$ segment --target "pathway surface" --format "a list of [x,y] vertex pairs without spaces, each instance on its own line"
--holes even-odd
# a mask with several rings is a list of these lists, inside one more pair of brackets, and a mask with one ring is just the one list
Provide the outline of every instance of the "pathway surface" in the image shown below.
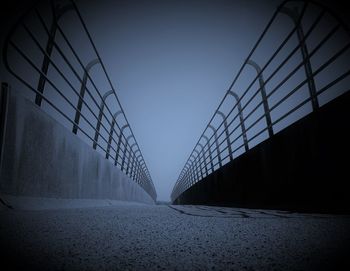
[[277,211],[255,210],[201,206],[186,206],[146,205],[130,203],[106,207],[98,207],[43,210],[0,210],[0,220],[1,270],[73,270],[284,270],[341,270],[336,265],[345,259],[350,248],[350,216],[314,215],[299,214]]

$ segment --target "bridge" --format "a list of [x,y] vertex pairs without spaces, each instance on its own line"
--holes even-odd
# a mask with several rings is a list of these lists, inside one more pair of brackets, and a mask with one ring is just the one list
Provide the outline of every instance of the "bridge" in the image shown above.
[[328,6],[316,1],[284,1],[277,6],[270,19],[247,55],[188,157],[174,184],[170,203],[157,201],[157,192],[140,144],[120,100],[118,91],[81,10],[82,1],[39,1],[18,17],[3,39],[1,64],[6,80],[1,83],[0,108],[0,237],[1,261],[6,270],[34,269],[42,270],[333,270],[350,266],[346,258],[350,247],[350,200],[347,190],[349,177],[350,129],[349,124],[350,84],[350,29],[346,21]]

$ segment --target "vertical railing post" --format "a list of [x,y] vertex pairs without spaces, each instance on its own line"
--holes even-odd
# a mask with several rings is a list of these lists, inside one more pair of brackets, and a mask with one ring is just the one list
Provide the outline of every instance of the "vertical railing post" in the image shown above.
[[107,147],[106,154],[105,158],[108,159],[110,155],[110,150],[112,142],[114,129],[115,123],[116,125],[118,115],[122,113],[122,111],[117,111],[112,117],[112,121],[109,134]]
[[139,167],[138,162],[136,157],[135,168],[135,175],[134,179],[136,182],[137,184],[139,181]]
[[[128,147],[128,136],[125,141],[125,145],[121,147],[123,148],[121,155],[122,155],[122,157],[121,170],[124,171],[124,167],[127,153]],[[127,174],[127,171],[124,172]]]
[[[110,147],[112,143],[113,134],[114,130],[115,123],[115,119],[113,117],[109,133],[109,136],[107,146],[105,157],[107,159],[109,159],[110,149]],[[97,141],[96,144],[97,146]]]
[[313,111],[316,111],[319,107],[319,105],[317,95],[316,87],[312,70],[312,66],[309,57],[308,49],[305,41],[305,37],[303,29],[301,23],[299,20],[300,15],[297,8],[291,9],[287,7],[282,7],[278,10],[282,13],[285,14],[292,19],[293,23],[297,26],[297,35],[300,46],[302,56],[304,65],[305,73],[307,80]]
[[185,165],[184,169],[185,168],[187,167],[187,171],[186,169],[183,176],[183,178],[186,182],[186,179],[189,179],[185,176],[187,175],[188,177],[189,170],[188,165]]
[[197,143],[199,144],[197,145],[201,147],[201,149],[200,153],[202,154],[202,159],[204,164],[205,172],[206,177],[208,174],[208,169],[205,156],[205,151],[204,147],[201,143]]
[[50,58],[53,50],[55,37],[56,35],[57,29],[57,25],[59,20],[62,16],[64,14],[68,11],[73,9],[74,8],[72,4],[68,4],[64,6],[56,5],[55,6],[52,1],[52,20],[48,39],[45,50],[46,54],[45,53],[44,58],[41,67],[41,72],[38,83],[37,90],[39,93],[36,94],[35,101],[35,103],[39,106],[41,106],[42,100],[42,96],[39,94],[43,94],[45,86],[46,80],[46,76],[48,72],[50,62]]
[[133,178],[136,183],[138,183],[138,163],[136,153],[135,155],[135,160],[134,169]]
[[207,136],[203,135],[202,137],[206,140],[206,145],[208,149],[210,162],[211,170],[211,172],[214,172],[214,168],[212,154],[210,143],[209,138]]
[[117,162],[119,157],[120,147],[122,140],[123,133],[125,129],[126,128],[130,126],[127,124],[126,124],[121,128],[120,133],[118,139],[117,149],[115,159],[115,165],[117,165]]
[[195,177],[192,170],[190,166],[189,166],[188,170],[186,174],[187,174],[186,179],[186,189],[188,184],[188,186],[190,186],[195,182]]
[[127,170],[127,174],[132,180],[132,173],[133,175],[132,170],[132,168],[130,167],[132,163],[133,155],[133,153],[131,149],[129,147],[130,151],[129,149],[130,152],[128,153],[129,155],[129,157]]
[[189,172],[191,171],[187,172],[187,175],[185,179],[184,186],[184,190],[191,186],[191,185],[193,182],[193,177],[191,172]]
[[130,154],[132,158],[132,161],[130,167],[130,176],[133,180],[134,173],[134,169],[135,157],[135,152],[133,150],[134,147],[138,145],[135,143],[137,142],[133,143],[130,147],[131,154]]
[[141,181],[141,175],[142,175],[140,163],[139,158],[142,157],[141,153],[138,153],[140,154],[136,157],[137,167],[137,183],[139,183],[140,185]]
[[145,164],[143,158],[140,163],[141,167],[142,181],[142,185],[144,188],[147,178],[147,177],[145,173]]
[[[142,160],[140,162],[140,159],[138,159],[139,176],[139,184],[141,185],[143,181],[143,176],[142,163],[141,165]],[[142,159],[142,155],[141,154],[137,157],[140,157]]]
[[147,178],[146,170],[146,166],[145,162],[141,156],[142,160],[141,159],[140,163],[144,177],[145,177],[146,180]]
[[258,75],[259,82],[259,86],[262,98],[263,105],[267,126],[269,137],[272,137],[274,134],[272,124],[268,102],[266,93],[265,84],[261,69],[259,65],[255,62],[252,60],[248,60],[247,63],[247,65],[251,65],[256,71]]
[[[124,167],[125,162],[126,163],[125,161],[127,153],[128,145],[129,147],[129,142],[130,138],[134,137],[131,135],[130,135],[126,138],[126,145],[124,149],[122,161],[122,165],[121,167],[123,171]],[[128,176],[128,169],[129,171],[128,164],[130,163],[127,163],[126,169],[126,173]]]
[[134,152],[132,148],[130,146],[130,151],[129,155],[128,166],[127,168],[129,173],[130,178],[132,178],[133,174],[134,157]]
[[222,165],[221,155],[218,141],[217,132],[215,128],[211,125],[209,125],[208,128],[212,129],[212,130],[214,134],[214,136],[216,148],[219,164],[219,167],[223,166]]
[[139,170],[139,175],[138,184],[141,185],[142,185],[143,181],[143,177],[144,179],[142,169],[140,165],[140,163],[138,168]]
[[145,181],[145,177],[146,179],[145,175],[142,165],[140,167],[141,176],[140,180],[140,184],[143,188]]
[[133,155],[132,157],[133,153],[132,150],[129,146],[128,158],[127,165],[127,170],[126,174],[131,178],[132,178],[132,169],[130,167],[132,163]]
[[192,164],[190,167],[189,165],[188,176],[188,185],[190,186],[195,183],[196,177],[195,172],[193,170]]
[[217,114],[221,116],[224,122],[224,126],[226,138],[228,149],[230,161],[234,160],[233,159],[232,149],[231,145],[229,132],[227,122],[226,117],[224,113],[218,110],[217,113]]
[[[135,153],[132,151],[131,156],[132,154],[132,161],[130,171],[130,178],[134,180],[135,180],[134,176],[135,178]],[[132,149],[132,147],[130,148]]]
[[96,126],[94,140],[93,144],[93,148],[96,149],[99,135],[100,133],[100,129],[102,120],[103,112],[107,97],[110,95],[114,93],[114,91],[112,90],[110,90],[103,95],[99,110],[98,118]]
[[186,181],[191,183],[194,182],[194,177],[193,173],[191,169],[191,167],[188,163],[186,166],[187,166],[187,170],[185,174],[185,179],[188,180]]
[[99,63],[100,63],[98,59],[94,59],[87,64],[84,70],[84,73],[81,87],[77,106],[76,111],[73,128],[72,131],[75,134],[77,134],[80,118],[83,102],[84,97],[86,89],[87,80],[88,78],[88,74],[91,68],[95,65]]
[[139,161],[138,162],[138,183],[141,184],[141,183],[142,179],[141,181],[142,177],[142,172]]
[[[201,179],[203,179],[203,171],[201,165],[201,157],[200,152],[195,149],[194,150],[194,151],[197,155],[198,159],[198,161],[196,163],[196,167],[200,166],[199,167],[199,168]],[[195,158],[195,162],[196,160],[197,158]],[[198,171],[198,168],[197,169]]]
[[[141,156],[141,153],[139,149],[137,149],[134,154],[134,159],[133,172],[134,170],[133,178],[136,182],[137,179],[138,173],[138,157]],[[139,155],[137,157],[136,155],[139,151]]]
[[187,162],[183,168],[184,170],[182,176],[180,180],[182,181],[180,182],[184,181],[186,182],[187,177],[186,179],[186,177],[188,172],[188,165]]
[[185,167],[183,167],[179,175],[178,179],[181,179],[179,178],[183,177],[185,171]]
[[239,116],[240,124],[242,132],[242,136],[245,149],[245,151],[248,151],[249,149],[249,147],[246,132],[245,125],[244,121],[243,112],[240,99],[238,95],[234,92],[230,90],[229,90],[228,94],[234,97],[236,101],[238,114]]
[[194,183],[197,182],[195,181],[200,179],[198,169],[197,171],[196,164],[196,160],[193,154],[192,154],[190,158],[190,159],[192,158],[193,160],[191,164],[191,167],[195,178],[194,179]]

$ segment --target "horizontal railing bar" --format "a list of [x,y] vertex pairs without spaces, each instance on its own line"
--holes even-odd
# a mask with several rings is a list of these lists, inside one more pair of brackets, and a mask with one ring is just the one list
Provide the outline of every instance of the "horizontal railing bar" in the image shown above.
[[[54,40],[54,45],[55,47],[59,52],[62,57],[69,66],[75,75],[79,80],[82,84],[82,80],[70,63],[55,41]],[[45,23],[44,22],[40,14],[36,9],[37,15],[38,17],[46,31],[49,36],[50,36],[50,34]],[[96,106],[100,109],[101,109],[97,102],[94,98],[93,96],[88,89],[87,87],[86,89],[89,95],[95,103]],[[111,125],[111,123],[105,114],[103,112],[103,115],[106,119],[109,124]],[[127,145],[123,141],[122,140],[121,144],[122,144],[125,149]],[[98,122],[99,120],[92,110],[90,110],[93,114],[95,118],[96,118]],[[103,123],[102,125],[107,133],[109,133],[109,132]],[[76,53],[72,47],[70,47],[73,52],[76,56],[77,57]],[[115,140],[114,138],[111,139],[115,142],[114,143],[118,144]],[[96,87],[96,91],[99,95],[100,94],[98,90]],[[89,106],[85,103],[84,99],[82,99],[85,105]],[[80,94],[75,93],[80,97],[81,98]],[[114,118],[111,112],[109,111],[111,114],[112,118]],[[106,104],[106,108],[109,109],[109,108]],[[97,132],[95,128],[94,127],[94,131]],[[114,128],[114,132],[117,133],[115,129]],[[118,156],[117,159],[122,157]],[[116,125],[121,129],[120,128],[118,124]],[[119,129],[119,134],[120,132],[121,131]],[[126,137],[123,134],[124,138]],[[83,67],[85,71],[85,67]],[[97,133],[101,135],[99,132]]]
[[[300,16],[299,17],[298,24],[296,24],[285,40],[282,42],[277,51],[277,54],[276,51],[269,60],[264,66],[261,70],[256,76],[250,85],[243,94],[237,101],[235,105],[232,109],[231,112],[232,112],[245,96],[248,92],[250,88],[251,88],[262,73],[276,56],[279,51],[283,48],[286,43],[295,32],[300,23],[306,9],[307,4],[304,4],[304,7],[302,12]],[[198,144],[208,128],[210,124],[216,116],[217,112],[223,103],[232,87],[233,87],[234,83],[233,83],[225,95],[208,124],[204,130],[197,143],[194,149],[195,149]],[[247,58],[242,67],[239,73],[236,77],[234,81],[235,82],[238,78],[238,77],[243,70],[243,69],[250,58],[252,54],[252,52]],[[223,121],[217,129],[217,130],[223,125],[224,121]],[[190,157],[193,153],[193,150],[190,155]]]
[[[271,92],[267,94],[267,98],[268,98],[273,94],[286,82],[304,65],[306,61],[312,57],[321,47],[321,45],[322,45],[327,42],[334,32],[330,31],[328,35],[323,39],[319,45],[315,47],[311,53],[309,53],[308,58],[299,63],[293,70],[293,71],[288,74],[280,83],[275,86],[275,88],[270,91]],[[333,29],[337,29],[339,27],[337,26]]]
[[[73,121],[61,110],[56,106],[47,98],[40,92],[38,91],[27,82],[15,73],[10,69],[9,68],[9,72],[18,80],[28,88],[34,92],[36,94],[40,95],[42,99],[43,99],[52,107],[58,112],[67,120],[72,124],[73,124]],[[90,139],[93,140],[85,131],[85,130],[78,126],[77,126],[80,131],[86,136]],[[103,148],[97,141],[96,143],[102,150]]]
[[[40,50],[48,59],[55,69],[78,97],[81,99],[84,104],[92,114],[98,122],[100,122],[98,117],[91,108],[81,96],[77,90],[76,90],[72,84],[67,78],[60,70],[50,56],[48,56],[44,49],[42,47],[38,42],[36,38],[34,37],[32,32],[28,29],[26,25],[22,24],[22,25],[27,32]],[[107,129],[103,123],[101,123],[102,126],[107,133],[109,133],[108,129]],[[100,137],[101,135],[101,133],[94,128],[93,128],[96,133],[97,131]],[[117,143],[114,138],[112,138],[115,144],[116,143],[117,145]],[[75,106],[74,109],[77,109]]]
[[[292,109],[276,120],[272,122],[272,126],[276,124],[297,110],[308,102],[313,98],[309,97],[300,103]],[[269,127],[267,126],[250,138],[249,137],[248,142],[252,141],[253,140],[264,132],[268,130]],[[202,162],[197,165],[196,164],[194,169],[192,170],[200,170],[205,168],[210,162],[211,161],[203,163],[204,162]],[[349,70],[342,75],[336,79],[336,82],[339,82],[350,74],[350,70]],[[247,128],[247,131],[253,127],[257,123],[264,118],[265,114],[264,114],[259,118],[258,117],[257,121]],[[323,92],[334,84],[332,82],[322,89],[322,93]],[[233,149],[232,153],[234,153],[238,150],[244,146],[244,143],[235,149]],[[221,154],[228,149],[228,146],[227,146],[222,149],[221,148],[220,154]],[[225,155],[222,159],[223,160],[227,159],[230,155],[230,154]],[[217,153],[212,159],[212,160],[216,159],[219,155]],[[226,141],[226,137],[222,142],[219,143],[219,146]],[[240,134],[236,139],[231,142],[234,142],[238,138],[242,136],[242,134]],[[214,164],[214,167],[220,163],[218,162]],[[206,161],[209,156],[204,159]],[[207,151],[205,151],[204,156],[205,154]]]
[[[90,127],[94,130],[95,130],[95,128],[87,118],[82,114],[81,113],[69,100],[58,88],[46,75],[39,70],[39,69],[26,55],[14,42],[10,41],[9,41],[11,46],[13,46],[16,51],[33,67],[36,71],[44,77],[45,77],[46,80],[67,103],[74,109],[81,114],[82,117]],[[108,144],[108,142],[103,135],[100,135],[104,142]],[[111,148],[115,151],[116,151],[112,145]],[[43,97],[43,95],[39,95],[42,97]],[[91,140],[94,142],[95,142],[95,140]],[[90,135],[89,138],[91,139]]]
[[[85,68],[77,56],[77,55],[74,50],[70,43],[66,37],[62,29],[58,26],[61,34],[64,38],[68,45],[71,49],[73,53],[76,57],[82,66],[85,71]],[[97,88],[94,83],[94,82],[87,72],[87,75],[90,81],[95,87],[96,91],[101,98],[101,95],[97,89]],[[107,109],[112,116],[112,113],[110,111],[108,106],[104,103]],[[128,143],[124,134],[122,134],[122,136],[126,141]],[[149,176],[149,173],[147,167],[146,168],[146,172],[147,172]],[[125,116],[124,111],[123,114],[124,119],[126,119]],[[136,145],[137,143],[133,134],[133,137],[136,143]],[[120,128],[117,122],[116,125],[118,126],[119,130]],[[129,128],[130,132],[132,132],[131,128],[130,130]],[[144,161],[143,157],[141,157],[143,161]],[[139,146],[137,145],[137,146],[139,150]],[[143,170],[145,170],[144,168]],[[130,128],[130,125],[129,126]]]
[[[67,41],[65,35],[62,31],[61,33],[61,29],[58,25],[58,29],[73,53],[83,69],[87,76],[90,81],[91,82],[105,107],[110,114],[110,118],[111,116],[113,119],[113,114],[110,109],[106,102],[103,100],[103,96],[101,94],[98,90],[94,82],[94,81],[86,70],[86,69],[78,57],[76,53],[73,48],[70,44],[68,40]],[[95,100],[88,87],[86,87],[86,90],[89,95],[93,100],[96,106],[100,109],[101,109],[96,100]],[[104,112],[102,111],[103,116],[104,116],[110,126],[112,124],[111,122]],[[118,134],[120,133],[121,129],[117,121],[115,124],[117,127],[119,131],[119,133],[117,133],[115,129],[114,128],[114,132]],[[80,81],[82,82],[82,81],[78,74],[75,74]],[[58,50],[59,51],[61,51],[56,43],[55,46]],[[126,138],[124,134],[122,136],[125,140],[127,143]],[[67,64],[68,64],[65,57],[63,57],[65,60]],[[125,146],[125,142],[121,143]]]
[[[286,113],[276,120],[272,122],[272,126],[278,123],[303,106],[312,100],[312,99],[313,98],[309,97],[307,98],[292,109]],[[350,75],[350,70],[348,70],[348,71],[344,73],[335,80],[330,83],[321,89],[317,94],[319,95],[331,87],[345,78]],[[248,143],[249,142],[253,140],[264,132],[266,132],[267,131],[269,127],[265,127],[259,132],[255,134],[255,135],[248,139]],[[192,170],[204,169],[204,167],[208,165],[210,162],[200,163]],[[232,151],[233,153],[235,152],[244,146],[244,143]],[[220,155],[221,154],[228,149],[227,145],[225,148],[220,151]],[[222,159],[223,160],[227,159],[230,155],[230,154],[225,155]],[[212,160],[216,159],[219,155],[215,155]],[[218,165],[220,163],[218,162],[214,164],[214,167]],[[262,116],[263,117],[259,119],[261,120],[264,117]],[[199,181],[198,179],[195,183]]]
[[[322,44],[324,44],[335,32],[338,29],[339,25],[337,25],[337,26],[333,28],[327,36],[323,39]],[[242,109],[241,112],[245,109],[248,104],[253,100],[258,93],[260,89],[260,87],[251,98],[245,105]],[[216,131],[218,131],[223,124],[225,120],[229,117],[235,108],[233,108],[227,115],[225,119],[221,122],[220,126],[218,127]],[[318,47],[315,47],[311,54],[309,55],[309,59],[320,47],[321,46],[316,46]],[[305,61],[302,61],[297,67],[294,71],[295,73],[300,67],[301,69],[302,65]],[[238,113],[233,120],[228,124],[228,128],[232,123],[233,121],[237,119],[238,115]],[[263,102],[261,102],[255,107],[254,111],[260,106]],[[264,83],[266,84],[272,77],[271,75]],[[248,117],[247,115],[243,120],[244,121],[245,120],[251,115],[250,113]],[[238,128],[239,128],[239,125],[235,127],[234,131]],[[219,138],[224,132],[224,131],[217,137]],[[210,138],[209,141],[215,135],[213,134]],[[214,142],[209,146],[211,147],[215,142]],[[271,94],[271,93],[267,96],[269,97]],[[251,113],[253,113],[252,110]]]
[[[314,72],[312,73],[312,77],[314,77],[327,67],[333,62],[342,54],[347,50],[350,48],[350,43],[349,43],[345,46],[332,57],[322,65]],[[270,111],[274,110],[276,108],[289,97],[296,91],[302,87],[304,85],[305,85],[310,78],[308,77],[298,85],[291,91],[278,102],[273,106],[270,109]],[[272,92],[267,96],[271,96],[276,90],[273,92]]]
[[[84,100],[83,94],[79,94],[71,81],[52,59],[50,53],[46,52],[31,30],[24,22],[30,12],[34,10],[46,32],[55,47],[59,51],[61,56],[78,80],[82,83],[81,78],[61,49],[48,29],[44,20],[35,5],[21,16],[8,34],[5,40],[3,54],[5,65],[8,71],[18,80],[39,97],[45,101],[65,119],[72,124],[80,131],[100,149],[106,153],[108,151],[96,140],[100,137],[100,141],[105,142],[112,153],[114,152],[116,156],[113,160],[118,167],[138,183],[155,199],[156,194],[154,185],[140,149],[132,130],[129,128],[130,132],[139,152],[141,156],[135,156],[134,148],[130,148],[130,143],[126,138],[124,133],[121,134],[121,141],[117,142],[113,136],[110,143],[105,137],[104,133],[110,134],[104,122],[103,118],[105,118],[107,123],[111,125],[111,119],[105,114],[107,110],[113,118],[107,103],[102,104],[106,107],[106,111],[101,110],[101,107],[96,100],[94,95],[86,88],[85,90],[98,109],[101,116],[98,118],[91,106]],[[8,45],[11,45],[18,54],[50,85],[63,100],[67,104],[76,111],[98,137],[94,140],[87,131],[74,121],[48,98],[41,94],[42,93],[14,71],[10,66],[8,62]],[[53,80],[46,74],[48,72],[39,69],[32,60],[16,43],[11,40],[13,35],[20,25],[21,25],[48,62],[55,70],[60,77],[69,87],[86,108],[91,116],[97,120],[98,130],[95,127],[82,111],[80,106],[78,109],[59,88]],[[106,78],[110,85],[116,99],[122,112],[123,118],[130,127],[124,111],[119,101],[103,63],[89,32],[75,3],[71,1],[87,36],[101,65]],[[53,17],[52,22],[60,28],[62,36],[65,36],[62,29],[58,24],[54,7],[52,8]],[[98,96],[102,97],[95,83],[87,72],[87,78],[93,85]],[[117,135],[121,132],[118,122],[114,120],[113,132]],[[78,55],[67,39],[71,50],[78,61],[81,66],[82,63]],[[120,156],[112,144],[121,144],[121,152]],[[82,66],[85,73],[86,69]],[[99,130],[102,125],[102,131]],[[119,127],[119,133],[116,131]],[[120,158],[123,161],[119,162]]]
[[[208,151],[210,155],[210,151],[209,150],[216,142],[212,142],[208,148],[208,149],[202,148],[200,153],[203,153],[203,158],[200,157],[200,154],[198,154],[193,161],[190,161],[190,168],[184,172],[182,171],[179,178],[174,186],[172,194],[172,198],[174,198],[174,194],[177,194],[180,188],[182,187],[181,182],[183,182],[182,178],[188,178],[192,176],[197,174],[205,168],[205,166],[209,165],[211,161],[207,161],[210,156],[211,155],[207,156]],[[319,72],[326,67],[344,52],[348,48],[343,48],[342,52],[340,52],[331,59],[324,64],[321,68],[316,71]],[[327,87],[331,87],[333,85],[337,83],[349,75],[350,71],[345,73],[341,76],[327,85]],[[296,110],[301,107],[303,103],[295,107],[284,115],[283,119]],[[224,119],[220,125],[215,131],[205,145],[207,145],[221,127],[224,122]],[[254,139],[262,133],[266,131],[269,128],[267,127],[261,131],[253,136],[248,142]],[[212,160],[216,159],[221,154],[228,149],[228,145],[224,149],[220,150],[220,153],[213,156]],[[261,117],[261,118],[250,126],[248,130],[261,120],[266,113]],[[231,153],[235,153],[236,151],[244,146],[244,144],[240,144],[242,145],[237,148]],[[227,137],[219,143],[219,147],[226,141]],[[285,59],[280,66],[281,68],[289,59]],[[314,24],[314,26],[322,16],[323,12],[322,12]],[[272,74],[269,78],[270,79],[277,73],[279,69]],[[220,160],[224,160],[228,158],[230,154],[228,154]],[[192,173],[188,175],[189,171],[193,171],[193,166],[196,173]],[[224,129],[218,137],[216,138],[220,138],[225,131]],[[339,25],[338,25],[333,29],[335,33],[339,26]],[[213,166],[215,167],[221,162],[219,161]],[[290,94],[282,100],[286,100],[291,94]],[[308,98],[305,102],[310,101],[312,98]],[[318,47],[320,47],[324,44],[321,42]],[[230,116],[233,110],[225,117]],[[308,77],[312,77],[316,74],[314,73]],[[256,110],[261,104],[255,107]],[[244,134],[242,132],[238,138]],[[206,175],[209,170],[204,172]],[[197,147],[197,144],[194,149],[194,151]],[[294,54],[293,51],[290,56]],[[275,120],[272,125],[276,123]],[[189,184],[186,180],[187,186]],[[188,164],[189,160],[185,163]],[[334,34],[332,32],[330,36]],[[310,54],[308,58],[311,58]],[[192,157],[193,153],[192,151],[191,155]],[[309,32],[310,33],[312,28],[311,28]],[[298,49],[296,47],[295,51]],[[326,88],[321,89],[325,90]],[[316,51],[318,50],[314,50],[314,52]],[[267,83],[265,80],[265,84]],[[248,117],[251,115],[250,113]],[[202,139],[202,135],[200,139]],[[232,147],[232,142],[231,145]]]
[[[238,79],[249,59],[252,55],[258,46],[272,24],[276,17],[278,13],[278,9],[274,14],[265,28],[263,32],[260,36],[258,40],[254,46],[250,53],[241,67],[235,78],[231,84],[229,88],[230,91]],[[217,109],[212,117],[209,122],[209,123],[204,130],[204,131],[200,137],[196,145],[199,143],[206,130],[208,129],[209,125],[215,117],[218,109]],[[228,90],[218,107],[219,108],[220,108],[228,94]],[[304,2],[304,5],[303,12],[305,11],[307,4],[307,2]],[[193,150],[190,155],[191,156],[193,152]],[[278,8],[279,9],[282,5]]]
[[[99,60],[101,64],[101,66],[104,71],[106,77],[114,93],[114,95],[118,103],[119,107],[123,113],[125,119],[127,124],[131,127],[124,112],[123,108],[116,93],[110,78],[108,74],[104,64],[94,43],[89,31],[88,31],[87,27],[75,2],[76,1],[71,0],[70,1],[74,7],[77,14],[83,27],[93,48],[97,57]],[[130,131],[133,136],[138,147],[140,149],[137,142],[136,138],[133,133],[132,129],[130,127]],[[143,161],[144,159],[141,150],[140,151],[142,158]],[[147,173],[149,174],[148,170],[147,168]]]
[[[48,99],[40,92],[39,92],[35,89],[29,84],[24,80],[11,71],[10,71],[12,75],[16,77],[16,79],[17,79],[37,94],[41,96],[42,100],[43,99],[52,107],[66,119],[71,123],[73,124],[74,122],[62,111],[57,107]],[[87,132],[78,125],[77,124],[77,128],[85,135],[90,139],[93,141],[94,141],[88,134]],[[95,141],[98,146],[99,147],[103,150],[106,151],[100,144]],[[118,161],[117,163],[120,165],[121,165]]]
[[[283,46],[289,39],[292,33],[293,35],[297,27],[295,27],[284,41],[279,47],[275,53],[264,66],[252,82],[248,87],[246,91],[247,92],[256,81],[260,74],[264,71],[274,58]],[[270,80],[284,65],[295,53],[300,48],[301,44],[302,43],[299,43],[279,66],[275,71],[268,79],[264,81],[264,87]],[[318,16],[312,25],[309,29],[307,33],[304,37],[302,41],[305,41],[312,31],[317,25],[323,16],[325,12],[324,9]],[[231,110],[223,120],[217,129],[218,130],[220,129],[223,124],[231,114],[237,105],[243,97],[243,95],[241,98]],[[247,104],[259,93],[260,89],[261,88],[259,88],[253,97],[247,103]],[[243,109],[237,113],[239,113],[243,111],[245,109],[241,108]],[[210,137],[209,141],[214,135],[214,134]],[[179,178],[181,177],[183,171],[182,171]],[[228,125],[229,127],[232,122]]]

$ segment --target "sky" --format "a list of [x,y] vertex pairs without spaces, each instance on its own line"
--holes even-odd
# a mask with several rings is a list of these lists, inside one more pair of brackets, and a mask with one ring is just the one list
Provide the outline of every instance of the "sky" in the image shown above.
[[267,1],[263,6],[260,1],[157,1],[123,1],[114,6],[107,1],[99,1],[100,4],[80,5],[81,10],[114,83],[120,99],[145,159],[158,194],[158,200],[169,201],[172,188],[184,164],[197,140],[230,84],[235,74],[242,64],[249,51],[269,19],[279,1]]
[[[103,0],[97,1],[77,0],[78,6],[104,63],[139,145],[155,186],[159,201],[169,201],[171,191],[186,161],[198,139],[254,44],[281,1],[277,0],[185,0],[113,1]],[[85,50],[85,41],[72,27],[71,32],[83,54]],[[2,15],[1,43],[14,16],[9,16],[7,21]],[[8,79],[1,62],[0,81]],[[19,10],[26,9],[24,4],[13,9],[18,14]],[[71,19],[68,14],[66,19],[68,27]],[[43,110],[50,110],[43,106]]]

